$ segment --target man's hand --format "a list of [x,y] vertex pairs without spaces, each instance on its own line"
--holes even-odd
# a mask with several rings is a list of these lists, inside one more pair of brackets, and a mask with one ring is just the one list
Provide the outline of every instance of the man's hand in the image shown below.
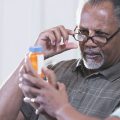
[[68,103],[68,98],[67,93],[65,87],[63,83],[59,83],[58,81],[57,86],[58,84],[58,89],[56,89],[53,87],[48,85],[47,87],[43,87],[39,92],[39,93],[35,99],[34,97],[31,101],[35,103],[41,104],[41,108],[50,115],[54,117],[56,117],[58,113],[59,114],[65,107],[70,106],[69,101]]
[[62,52],[67,51],[65,50],[76,49],[78,47],[77,44],[73,43],[74,42],[69,42],[69,35],[73,35],[75,33],[71,30],[67,29],[63,26],[61,25],[62,26],[58,26],[47,30],[43,32],[39,35],[38,39],[35,44],[36,45],[42,45],[44,49],[45,55],[47,57],[53,56]]
[[31,101],[26,101],[33,104],[34,103],[39,105],[41,106],[36,109],[42,110],[41,109],[45,111],[50,115],[52,116],[56,116],[57,112],[60,112],[58,111],[62,109],[60,108],[65,108],[63,107],[69,104],[68,101],[68,99],[64,84],[60,83],[57,83],[57,88],[53,87],[52,85],[47,82],[43,80],[41,80],[28,74],[24,74],[23,76],[23,80],[25,79],[29,81],[32,85],[32,86],[27,85],[23,84],[22,85],[21,87],[22,91],[28,95],[34,96],[35,97],[30,100]]
[[33,69],[30,63],[29,59],[27,59],[26,64],[22,68],[20,72],[20,87],[23,92],[25,96],[25,101],[30,103],[34,108],[38,110],[38,112],[42,110],[46,111],[48,114],[53,116],[57,113],[55,112],[58,111],[64,106],[68,104],[68,99],[64,84],[57,82],[56,81],[56,77],[53,71],[48,69],[49,68],[43,68],[43,72],[48,79],[47,81],[44,80],[40,78],[40,77]]
[[[35,95],[29,92],[26,92],[29,90],[26,90],[30,88],[28,87],[32,87],[39,88],[40,90],[40,85],[39,87],[37,82],[42,81],[43,81],[48,83],[55,88],[57,88],[56,77],[53,73],[54,72],[46,68],[43,69],[43,71],[47,78],[48,78],[47,81],[45,81],[42,79],[40,77],[37,73],[32,67],[31,63],[28,57],[26,57],[24,65],[21,67],[19,74],[19,87],[21,88],[23,93],[25,97],[24,100],[30,102],[31,98],[37,97]],[[33,80],[33,82],[32,82],[28,79],[27,79],[23,76],[26,74],[28,74],[32,76]],[[36,109],[38,109],[40,105],[39,104],[31,103],[32,106]],[[20,87],[24,85],[25,86],[24,88]]]

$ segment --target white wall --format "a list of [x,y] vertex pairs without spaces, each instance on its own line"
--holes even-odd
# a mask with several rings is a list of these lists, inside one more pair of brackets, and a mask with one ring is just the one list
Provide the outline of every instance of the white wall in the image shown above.
[[33,43],[33,39],[34,41],[37,37],[39,32],[40,26],[40,15],[39,17],[40,11],[40,1],[38,0],[1,0],[0,3],[1,4],[2,2],[1,9],[1,13],[2,23],[1,21],[2,26],[0,29],[2,32],[1,45],[0,43],[1,53],[1,60],[0,65],[1,67],[0,80],[5,80],[10,73],[15,69],[17,65],[24,56],[29,45]]
[[[2,81],[6,79],[12,71],[13,71],[24,56],[29,46],[32,45],[37,38],[39,33],[43,30],[49,28],[62,24],[71,29],[73,29],[75,25],[75,14],[77,2],[78,0],[28,0],[0,0],[0,51],[0,64],[1,68],[0,77],[0,81]],[[73,55],[69,56],[63,54],[61,58],[62,59],[70,57],[76,57],[76,51],[73,51]],[[56,58],[55,58],[55,59],[59,60]]]
[[[2,17],[2,10],[3,2],[1,0],[0,5],[0,44],[2,40],[2,20],[3,22]],[[2,45],[1,43],[0,46],[0,67],[2,63],[2,55],[1,57],[2,51],[2,47],[1,49]],[[2,78],[2,67],[0,70],[0,78]],[[0,81],[1,81],[1,80],[0,79]]]

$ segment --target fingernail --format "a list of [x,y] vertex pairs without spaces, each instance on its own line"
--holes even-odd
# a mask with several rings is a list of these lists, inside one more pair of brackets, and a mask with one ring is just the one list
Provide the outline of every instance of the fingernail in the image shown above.
[[31,102],[35,103],[33,102],[35,102],[35,98],[31,98]]
[[38,115],[39,114],[39,110],[37,109],[36,108],[35,114]]
[[19,80],[21,83],[23,79],[22,78],[21,76],[19,79]]
[[23,100],[25,101],[23,102],[31,102],[31,98],[27,97],[26,96]]
[[22,88],[22,84],[20,82],[19,87],[20,88]]
[[23,77],[26,78],[27,78],[27,74],[23,74]]

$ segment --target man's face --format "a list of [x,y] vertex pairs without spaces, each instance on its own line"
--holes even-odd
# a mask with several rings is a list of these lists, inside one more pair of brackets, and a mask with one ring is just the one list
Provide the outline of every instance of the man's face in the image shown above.
[[[83,8],[81,15],[80,25],[78,27],[84,32],[89,32],[89,36],[103,36],[108,38],[109,37],[115,32],[116,32],[119,26],[118,27],[118,23],[113,11],[113,7],[111,3],[109,2],[104,2],[99,5],[95,6],[93,6],[87,3]],[[102,46],[99,46],[101,45],[94,43],[90,38],[88,41],[84,42],[80,42],[80,47],[83,59],[84,64],[86,68],[91,69],[98,69],[107,67],[114,64],[118,62],[120,62],[120,46],[119,48],[120,43],[119,36],[120,38],[120,33],[119,33],[106,44]]]

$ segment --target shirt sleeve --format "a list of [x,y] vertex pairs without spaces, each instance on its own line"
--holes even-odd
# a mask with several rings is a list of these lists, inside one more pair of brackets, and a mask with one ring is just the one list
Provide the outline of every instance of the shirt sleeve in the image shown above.
[[35,113],[35,112],[34,108],[27,103],[23,102],[21,107],[21,111],[23,115],[25,118],[25,120],[37,120],[38,118],[38,117]]
[[111,115],[112,117],[116,117],[120,118],[120,108],[116,109]]

